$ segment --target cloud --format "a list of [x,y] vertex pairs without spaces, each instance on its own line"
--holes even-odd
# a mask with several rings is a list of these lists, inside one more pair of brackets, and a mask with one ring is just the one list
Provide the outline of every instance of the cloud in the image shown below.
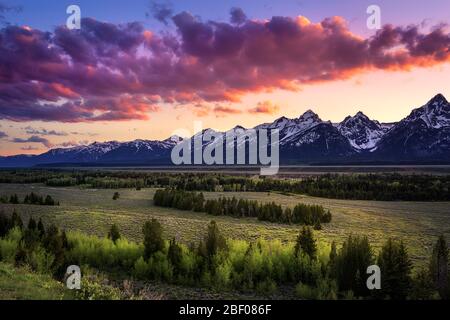
[[98,133],[88,132],[83,132],[73,131],[69,133],[73,135],[78,135],[85,136],[94,137],[99,135]]
[[26,133],[28,134],[35,135],[54,136],[66,136],[69,134],[63,131],[59,131],[43,129],[36,129],[29,126],[25,128]]
[[71,140],[73,141],[68,141],[60,143],[54,146],[54,147],[59,148],[68,148],[75,147],[83,145],[85,145],[89,144],[89,140],[77,141]]
[[230,22],[234,24],[239,24],[237,25],[244,23],[247,19],[247,17],[243,10],[241,8],[233,7],[230,11]]
[[164,104],[188,106],[196,105],[239,102],[244,95],[277,89],[298,90],[305,85],[340,80],[376,70],[403,71],[450,62],[450,37],[446,25],[439,25],[425,32],[418,26],[400,26],[386,25],[373,36],[365,38],[352,33],[342,17],[332,17],[315,24],[304,17],[276,17],[266,20],[245,20],[236,8],[232,13],[233,22],[205,21],[186,12],[170,15],[175,28],[158,34],[145,29],[141,23],[114,24],[86,18],[82,21],[83,28],[75,32],[62,26],[51,32],[17,26],[6,26],[0,30],[0,118],[15,121],[40,121],[80,122],[146,120]]
[[6,132],[0,131],[0,139],[2,139],[8,137],[8,134],[4,133]]
[[277,113],[280,109],[281,108],[277,105],[276,105],[269,101],[262,101],[264,102],[259,102],[256,107],[249,110],[250,113],[259,114],[257,113],[268,114],[273,114]]
[[168,25],[169,21],[173,14],[173,10],[171,5],[168,3],[160,3],[153,1],[151,1],[150,6],[151,15],[157,20],[163,23],[163,24]]
[[42,143],[45,147],[49,148],[53,147],[53,145],[48,139],[34,135],[27,138],[26,139],[20,138],[15,138],[11,140],[11,142],[16,143]]
[[214,107],[214,112],[217,114],[225,115],[228,114],[238,114],[242,113],[242,111],[236,108],[235,108],[228,106],[224,106],[218,105]]
[[26,151],[33,151],[40,150],[39,148],[31,146],[25,146],[27,147],[22,147],[21,150]]

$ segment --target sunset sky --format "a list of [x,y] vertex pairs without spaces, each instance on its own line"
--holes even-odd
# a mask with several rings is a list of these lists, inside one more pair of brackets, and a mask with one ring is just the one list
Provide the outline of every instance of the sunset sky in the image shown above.
[[[341,121],[347,116],[362,111],[371,118],[384,122],[398,121],[440,92],[450,99],[450,13],[450,0],[338,0],[287,0],[277,1],[255,0],[228,1],[194,0],[165,1],[133,0],[60,1],[48,0],[0,0],[0,155],[41,153],[53,147],[65,147],[97,141],[147,139],[166,139],[178,129],[193,130],[193,121],[200,120],[205,126],[224,131],[239,124],[248,128],[284,116],[295,118],[311,108],[324,120]],[[80,5],[82,19],[81,30],[66,29],[66,8],[72,4]],[[366,8],[374,3],[381,8],[382,30],[368,30]]]

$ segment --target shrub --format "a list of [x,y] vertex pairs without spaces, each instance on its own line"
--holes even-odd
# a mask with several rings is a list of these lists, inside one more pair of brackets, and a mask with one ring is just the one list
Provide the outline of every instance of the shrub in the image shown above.
[[256,292],[261,295],[266,296],[270,296],[276,293],[277,289],[277,286],[275,282],[271,279],[265,279],[257,284],[256,287]]
[[112,270],[123,269],[125,270],[132,269],[136,260],[144,254],[143,246],[129,241],[126,239],[119,239],[115,244],[112,240],[105,238],[100,238],[83,234],[76,232],[69,232],[67,237],[71,249],[67,253],[67,258],[71,263],[81,265],[85,264],[99,268]]
[[296,296],[301,299],[310,300],[316,299],[316,291],[311,286],[304,284],[301,282],[299,282],[296,287],[295,290]]
[[17,226],[9,231],[7,235],[4,239],[0,239],[0,260],[4,261],[8,263],[14,264],[17,250],[19,246],[22,236],[21,230]]
[[121,294],[120,290],[109,285],[103,284],[96,278],[88,277],[83,277],[81,281],[81,289],[75,291],[76,298],[80,300],[121,300]]
[[147,262],[145,261],[143,257],[141,257],[135,262],[134,266],[133,273],[136,278],[143,280],[148,278],[149,276],[149,266]]
[[31,267],[34,270],[40,273],[47,274],[52,272],[52,268],[54,261],[54,256],[50,253],[46,252],[42,247],[35,248],[29,255],[28,259],[28,263]]
[[435,299],[439,298],[439,295],[435,289],[435,287],[428,269],[422,267],[415,275],[412,280],[412,285],[409,297],[413,300],[428,300]]

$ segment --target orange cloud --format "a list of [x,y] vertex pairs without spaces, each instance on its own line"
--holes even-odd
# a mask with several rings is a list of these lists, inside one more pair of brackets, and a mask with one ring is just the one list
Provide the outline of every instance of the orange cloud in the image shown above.
[[276,105],[269,101],[262,101],[264,102],[259,102],[256,107],[249,110],[250,113],[259,114],[257,113],[268,114],[273,114],[277,113],[280,109],[281,108],[277,105]]

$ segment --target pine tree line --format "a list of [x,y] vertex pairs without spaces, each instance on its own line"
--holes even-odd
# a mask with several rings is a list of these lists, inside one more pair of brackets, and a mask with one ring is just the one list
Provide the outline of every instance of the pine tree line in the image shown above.
[[20,201],[18,195],[14,194],[9,197],[5,196],[0,197],[0,203],[8,204],[17,204],[36,205],[55,206],[59,206],[59,202],[55,201],[50,195],[48,195],[44,198],[43,196],[36,194],[34,192],[30,192],[32,193],[26,195],[24,198],[23,202]]
[[208,191],[243,192],[250,191],[263,192],[274,191],[288,193],[306,194],[312,196],[341,199],[393,201],[397,200],[410,201],[450,201],[450,176],[417,174],[412,175],[396,174],[327,174],[308,177],[283,179],[277,178],[262,178],[256,179],[247,175],[234,176],[216,173],[164,173],[119,171],[115,172],[105,171],[84,171],[18,170],[2,171],[0,183],[45,183],[49,186],[59,187],[80,185],[84,187],[112,189],[125,188],[174,188],[187,191]]
[[267,221],[275,223],[296,224],[312,226],[316,229],[321,229],[321,224],[331,222],[332,217],[330,211],[326,211],[322,206],[317,205],[297,204],[293,209],[289,208],[282,209],[282,206],[275,203],[259,203],[254,200],[231,198],[222,197],[218,199],[209,199],[205,201],[203,193],[191,192],[173,189],[160,189],[155,192],[153,200],[155,206],[168,207],[182,210],[200,212],[205,212],[210,215],[218,216],[249,217],[257,218],[262,221]]

